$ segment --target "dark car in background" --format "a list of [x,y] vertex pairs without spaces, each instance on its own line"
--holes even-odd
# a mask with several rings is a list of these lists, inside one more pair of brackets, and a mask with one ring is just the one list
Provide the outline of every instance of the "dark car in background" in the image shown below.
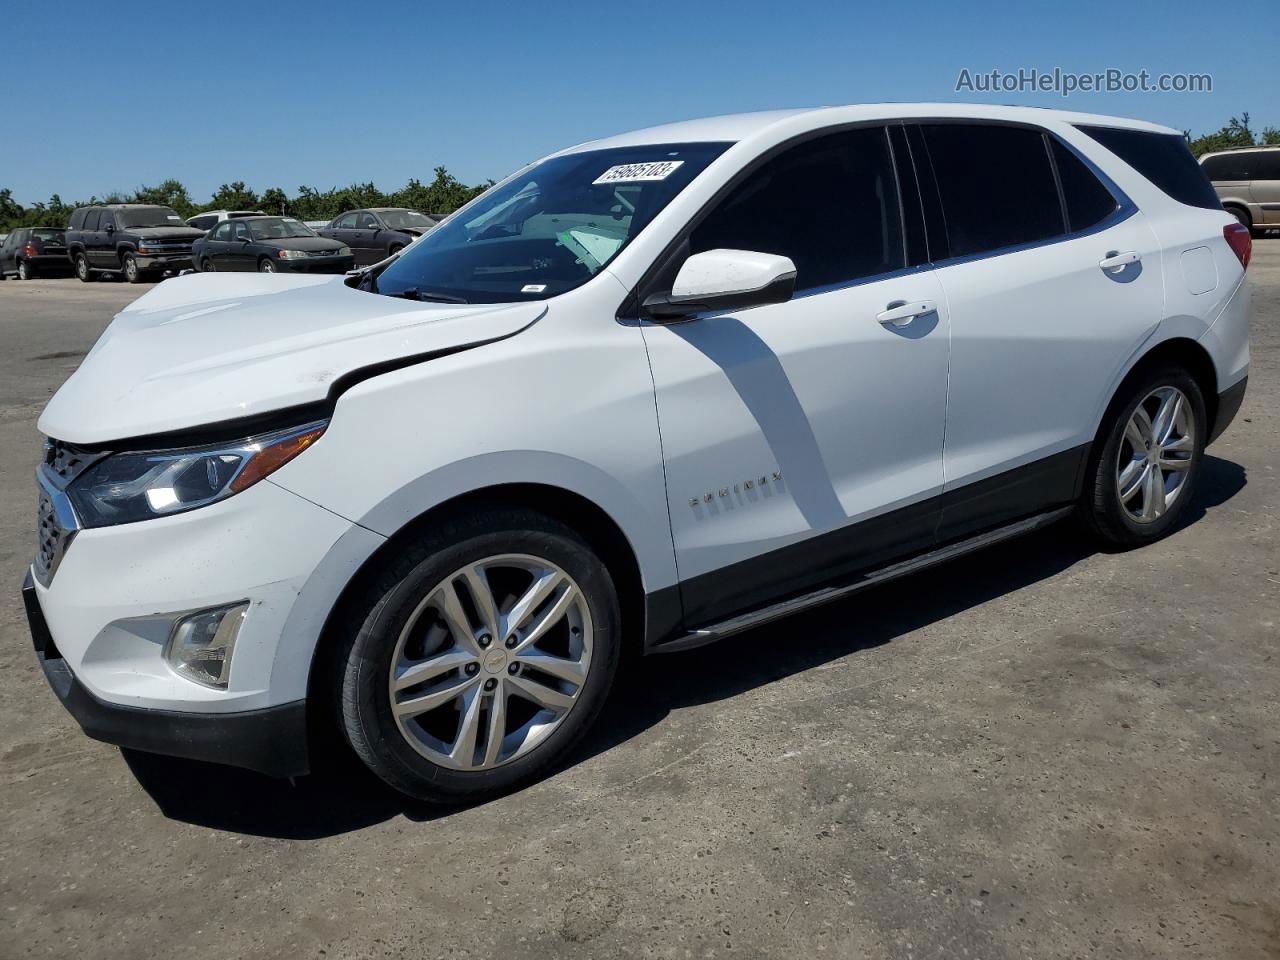
[[260,272],[343,273],[353,267],[352,250],[339,241],[319,236],[302,222],[291,217],[257,216],[225,220],[195,242],[192,253],[193,261],[201,272]]
[[439,222],[436,218],[408,208],[368,208],[344,212],[318,231],[320,235],[336,240],[350,247],[357,265],[366,265],[378,262],[399,251],[418,237],[432,229]]
[[185,224],[181,217],[170,207],[146,204],[110,204],[77,208],[73,213],[66,234],[67,249],[78,279],[87,282],[102,274],[122,275],[131,283],[158,278],[167,271],[178,271],[191,267],[191,244],[203,233]]
[[59,227],[32,227],[17,229],[11,232],[0,246],[0,280],[15,274],[21,281],[39,276],[66,275],[71,272],[71,263],[68,258],[64,229]]

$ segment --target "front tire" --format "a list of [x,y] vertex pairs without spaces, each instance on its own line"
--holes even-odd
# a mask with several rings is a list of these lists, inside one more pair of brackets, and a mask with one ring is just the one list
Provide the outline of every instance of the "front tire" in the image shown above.
[[1144,545],[1164,537],[1176,526],[1193,498],[1208,431],[1206,407],[1201,388],[1185,369],[1167,366],[1135,379],[1112,405],[1094,447],[1081,509],[1087,526],[1106,543],[1120,548]]
[[277,272],[275,265],[270,259],[263,257],[259,263],[259,272],[264,273],[273,273]]
[[130,284],[142,283],[144,278],[141,271],[138,266],[135,256],[131,253],[125,253],[123,259],[124,276]]
[[615,587],[605,567],[577,533],[548,516],[525,510],[495,509],[437,525],[423,540],[398,552],[362,591],[348,613],[338,665],[340,723],[355,753],[380,777],[400,791],[423,800],[446,803],[471,802],[545,776],[568,754],[595,720],[612,685],[620,654],[620,616]]
[[200,261],[200,272],[205,273],[211,273],[216,272],[216,268],[213,262],[210,258],[206,257]]
[[94,273],[89,266],[85,253],[76,253],[74,263],[76,276],[82,282],[92,282],[94,279]]

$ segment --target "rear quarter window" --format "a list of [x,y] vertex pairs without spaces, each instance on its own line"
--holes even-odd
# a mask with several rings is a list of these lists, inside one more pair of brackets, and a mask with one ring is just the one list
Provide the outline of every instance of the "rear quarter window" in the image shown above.
[[70,220],[70,229],[77,230],[82,228],[86,212],[85,208],[79,208],[74,211]]
[[1205,171],[1192,155],[1185,139],[1178,134],[1162,134],[1138,130],[1082,125],[1078,128],[1119,157],[1171,198],[1188,205],[1213,210],[1222,210],[1221,203]]
[[1254,155],[1254,168],[1252,180],[1280,180],[1280,150],[1269,150],[1267,151],[1260,151]]
[[1211,181],[1246,181],[1251,179],[1250,158],[1249,154],[1222,154],[1206,158],[1202,163],[1202,168]]
[[1050,141],[1054,162],[1062,189],[1067,216],[1069,231],[1076,232],[1089,229],[1108,217],[1118,209],[1119,203],[1110,191],[1075,153],[1055,138],[1051,137]]

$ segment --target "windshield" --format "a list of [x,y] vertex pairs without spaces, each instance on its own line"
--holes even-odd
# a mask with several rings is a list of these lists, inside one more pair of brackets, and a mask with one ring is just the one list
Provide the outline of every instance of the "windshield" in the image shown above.
[[117,224],[120,228],[135,228],[181,226],[186,225],[180,216],[171,208],[160,206],[147,206],[135,208],[119,210],[115,212]]
[[274,240],[291,238],[312,237],[317,235],[300,221],[287,218],[266,218],[246,221],[254,240]]
[[425,230],[435,225],[435,220],[419,212],[410,210],[388,210],[377,213],[389,228],[408,227],[419,228]]
[[577,153],[549,159],[485,194],[460,215],[423,236],[377,276],[375,290],[381,294],[472,303],[488,303],[546,299],[579,286],[598,272],[713,160],[729,146],[724,142],[624,147]]

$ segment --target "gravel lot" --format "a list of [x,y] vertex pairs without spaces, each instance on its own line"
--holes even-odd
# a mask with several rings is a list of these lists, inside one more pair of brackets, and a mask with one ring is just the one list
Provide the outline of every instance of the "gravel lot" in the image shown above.
[[706,956],[1264,958],[1280,957],[1280,538],[1280,239],[1255,240],[1253,357],[1250,390],[1239,419],[1208,456],[1191,522],[1163,543],[1133,554],[1099,554],[1064,526],[704,650],[643,662],[624,679],[594,736],[566,771],[526,791],[476,808],[444,812],[414,806],[355,769],[281,783],[222,768],[132,754],[86,739],[52,696],[33,659],[17,589],[32,551],[38,412],[117,310],[142,288],[67,280],[0,283],[0,579],[10,585],[0,604],[0,957],[134,958]]

